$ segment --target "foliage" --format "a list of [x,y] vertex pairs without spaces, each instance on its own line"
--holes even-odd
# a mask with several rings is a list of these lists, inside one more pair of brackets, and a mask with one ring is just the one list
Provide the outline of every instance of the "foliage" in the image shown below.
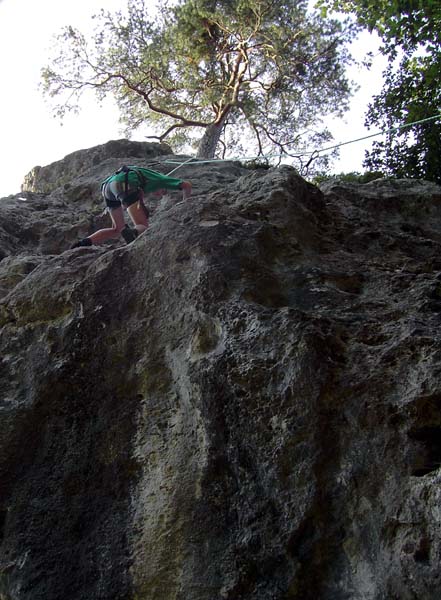
[[[384,87],[369,107],[365,124],[386,130],[433,117],[441,113],[441,88],[438,83],[441,70],[441,3],[437,0],[379,0],[374,3],[369,0],[322,0],[321,4],[328,8],[354,12],[360,24],[379,33],[383,42],[381,50],[390,60],[384,75]],[[424,178],[441,182],[441,155],[440,150],[441,118],[388,133],[383,140],[374,143],[372,151],[366,155],[364,166],[373,169],[379,169],[400,177]]]
[[240,161],[240,165],[244,168],[251,170],[269,170],[271,167],[271,165],[267,159],[261,158],[263,159],[252,159],[247,161],[241,162]]
[[317,185],[330,180],[336,180],[341,181],[347,183],[354,183],[363,184],[368,183],[374,180],[379,179],[384,177],[384,173],[377,171],[368,171],[361,173],[355,171],[353,172],[330,175],[327,173],[323,173],[317,174],[312,178],[312,182]]
[[60,101],[55,109],[61,117],[69,110],[77,109],[79,97],[86,89],[94,89],[100,99],[109,94],[116,98],[123,123],[129,132],[146,125],[154,129],[156,138],[174,143],[178,150],[199,141],[199,156],[212,157],[219,144],[228,153],[254,150],[259,155],[292,155],[299,142],[317,144],[331,136],[321,125],[321,117],[329,114],[340,115],[347,109],[350,87],[344,69],[350,59],[346,48],[352,34],[351,28],[340,21],[322,18],[317,12],[308,13],[306,0],[185,0],[172,5],[163,0],[156,15],[149,16],[144,0],[129,0],[127,11],[114,14],[102,11],[96,18],[98,25],[95,35],[88,39],[73,27],[67,27],[59,34],[53,63],[43,70],[43,91],[51,97]]

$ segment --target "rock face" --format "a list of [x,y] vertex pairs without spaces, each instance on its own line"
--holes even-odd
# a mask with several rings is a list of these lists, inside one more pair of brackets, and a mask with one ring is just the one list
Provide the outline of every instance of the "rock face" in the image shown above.
[[[84,194],[88,189],[86,182],[90,183],[93,191],[97,183],[96,176],[103,172],[107,163],[112,173],[114,159],[124,160],[124,158],[129,158],[137,163],[140,161],[153,160],[157,157],[172,154],[169,146],[165,144],[145,143],[126,140],[115,140],[102,145],[72,153],[61,160],[46,167],[37,166],[26,176],[21,190],[25,192],[49,193],[58,188],[62,187],[64,192],[70,191],[69,195],[75,198],[80,189]],[[74,179],[75,186],[72,192],[72,185]]]
[[175,175],[193,180],[195,194],[188,200],[167,196],[154,208],[149,230],[128,247],[117,241],[106,246],[68,250],[73,240],[103,225],[98,182],[122,163],[136,163],[168,173],[174,167],[164,149],[145,144],[135,152],[123,141],[75,154],[75,164],[87,165],[87,156],[100,156],[86,173],[61,162],[35,173],[22,194],[0,200],[0,345],[0,596],[1,600],[403,600],[440,598],[441,450],[441,188],[427,182],[379,180],[361,186],[330,182],[320,190],[301,179],[291,167],[250,171],[234,163],[183,166]]

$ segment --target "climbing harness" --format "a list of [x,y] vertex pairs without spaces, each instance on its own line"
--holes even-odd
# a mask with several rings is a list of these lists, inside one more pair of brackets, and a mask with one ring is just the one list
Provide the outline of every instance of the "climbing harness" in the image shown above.
[[129,173],[134,172],[137,176],[139,182],[139,186],[142,187],[146,183],[147,179],[142,172],[138,169],[124,165],[116,171],[111,175],[104,180],[101,185],[101,192],[103,192],[106,184],[116,175],[123,173],[125,173],[124,184],[124,193],[127,194],[129,187]]
[[[140,190],[147,181],[147,178],[140,170],[130,166],[123,165],[111,175],[104,180],[101,185],[101,193],[105,198],[105,189],[106,187],[114,176],[123,173],[125,174],[124,181],[124,195],[127,196],[129,191],[129,173],[133,172],[137,175]],[[147,208],[141,198],[139,198],[138,203],[138,208],[142,209],[147,219],[149,218],[149,213]],[[103,216],[110,211],[109,207],[106,207],[103,212],[101,216]]]

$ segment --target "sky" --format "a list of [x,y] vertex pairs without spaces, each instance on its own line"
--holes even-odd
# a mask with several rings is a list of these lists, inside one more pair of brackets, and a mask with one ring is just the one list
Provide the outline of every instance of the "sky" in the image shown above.
[[[36,165],[44,166],[60,159],[72,152],[124,137],[121,126],[118,121],[118,110],[110,99],[100,105],[92,94],[84,101],[79,115],[68,115],[62,122],[52,115],[50,105],[39,88],[41,69],[49,64],[52,53],[53,38],[64,25],[74,25],[84,32],[92,25],[92,15],[98,13],[101,8],[113,11],[126,6],[126,0],[76,0],[72,2],[60,0],[0,0],[0,71],[2,75],[2,83],[0,93],[0,198],[19,192],[25,175]],[[343,142],[365,136],[375,132],[366,130],[363,125],[366,108],[369,101],[381,88],[381,73],[385,65],[383,57],[377,56],[373,69],[353,67],[348,75],[362,87],[352,98],[351,109],[343,119],[327,121],[336,142]],[[333,172],[363,171],[362,162],[365,150],[371,146],[372,140],[342,147],[339,160],[333,164]],[[369,49],[377,53],[378,41],[375,36],[364,33],[353,49],[357,58],[361,58]],[[145,138],[135,133],[131,139],[145,141]]]

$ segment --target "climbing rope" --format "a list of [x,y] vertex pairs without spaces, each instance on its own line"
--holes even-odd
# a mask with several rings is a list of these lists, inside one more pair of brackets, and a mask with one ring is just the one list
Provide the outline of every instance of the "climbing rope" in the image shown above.
[[[391,128],[384,131],[379,132],[372,134],[359,138],[345,142],[340,143],[333,146],[327,147],[317,151],[319,152],[326,152],[337,148],[346,145],[374,137],[387,134],[416,125],[424,123],[435,120],[441,118],[441,112],[440,114],[427,118],[410,123]],[[309,154],[308,151],[305,155]]]
[[[440,114],[420,120],[405,124],[372,134],[355,139],[339,143],[334,145],[319,149],[309,150],[304,150],[290,157],[294,158],[300,158],[306,156],[318,156],[322,153],[325,153],[343,146],[362,141],[374,137],[394,132],[406,128],[436,120],[441,118],[441,112]],[[176,171],[183,166],[187,164],[202,164],[239,161],[249,161],[254,160],[276,158],[280,156],[279,154],[267,154],[269,155],[264,155],[248,157],[243,157],[223,159],[209,159],[199,160],[193,156],[183,162],[181,162],[174,160],[166,160],[165,163],[170,164],[178,164],[168,175]]]
[[[169,176],[184,165],[187,164],[192,161],[196,161],[197,159],[192,157],[182,163],[180,163],[178,164],[180,165],[173,169],[168,173],[165,175]],[[171,162],[173,161],[164,161],[167,163]],[[175,164],[177,163],[172,163]]]

